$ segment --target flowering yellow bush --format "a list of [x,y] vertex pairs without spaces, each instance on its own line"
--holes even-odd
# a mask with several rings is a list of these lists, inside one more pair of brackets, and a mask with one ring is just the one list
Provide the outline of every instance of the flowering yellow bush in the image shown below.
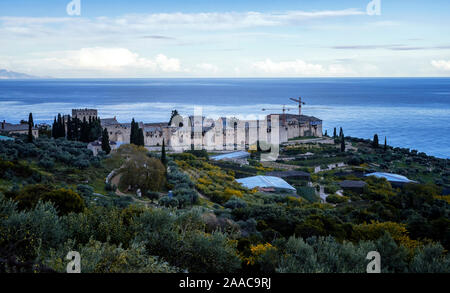
[[450,204],[450,196],[446,195],[448,196],[444,196],[445,195],[441,196],[434,196],[435,199],[437,199],[445,201]]
[[238,197],[242,197],[246,194],[251,194],[248,190],[235,181],[233,174],[228,173],[217,166],[211,164],[202,160],[196,160],[195,164],[191,161],[187,162],[182,160],[175,160],[178,166],[186,173],[190,175],[191,179],[195,184],[196,189],[202,194],[208,197],[212,201],[218,203],[224,203],[234,196]]
[[212,184],[212,180],[208,179],[210,178],[204,177],[202,177],[198,179],[198,183],[201,184],[207,185]]
[[226,189],[225,187],[225,191],[224,191],[226,195],[236,196],[238,197],[242,197],[243,195],[243,193],[241,191],[233,189],[227,187]]
[[290,205],[301,206],[303,202],[304,202],[302,198],[298,197],[290,196],[287,197],[288,202]]
[[247,265],[254,265],[259,257],[266,253],[268,251],[273,249],[276,250],[277,248],[269,243],[264,243],[266,244],[251,245],[250,248],[251,252],[251,256],[247,258],[243,258],[247,263]]
[[389,232],[389,233],[396,242],[406,248],[411,252],[420,246],[420,242],[416,240],[412,240],[410,237],[405,224],[398,223],[394,222],[387,222],[379,223],[381,222],[372,221],[369,225],[367,223],[355,226],[355,231],[359,232],[366,239],[374,240],[382,236],[385,231]]

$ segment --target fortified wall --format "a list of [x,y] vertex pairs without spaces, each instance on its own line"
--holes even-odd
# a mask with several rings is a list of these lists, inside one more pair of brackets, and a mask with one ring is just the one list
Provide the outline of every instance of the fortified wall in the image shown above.
[[[138,123],[139,128],[143,129],[145,145],[149,147],[154,146],[161,146],[164,140],[167,147],[176,151],[188,150],[193,147],[209,150],[241,150],[256,149],[258,140],[270,144],[279,144],[287,141],[292,138],[308,136],[322,137],[322,121],[315,117],[302,115],[276,114],[266,115],[266,120],[240,120],[233,118],[220,118],[216,120],[206,118],[202,116],[176,117],[171,126],[166,123]],[[114,118],[101,119],[102,127],[107,129],[111,141],[126,143],[130,141],[131,123],[120,123]],[[95,112],[83,112],[86,114]]]

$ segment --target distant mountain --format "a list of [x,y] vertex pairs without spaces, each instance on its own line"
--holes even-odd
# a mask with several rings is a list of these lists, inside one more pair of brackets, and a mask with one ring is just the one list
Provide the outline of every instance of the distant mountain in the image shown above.
[[6,70],[4,69],[0,69],[0,79],[36,79],[41,77],[38,77],[22,73],[15,72]]

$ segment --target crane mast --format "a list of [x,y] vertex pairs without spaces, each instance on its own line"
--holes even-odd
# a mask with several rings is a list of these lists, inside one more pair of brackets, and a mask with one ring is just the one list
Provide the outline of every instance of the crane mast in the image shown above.
[[302,98],[300,97],[297,99],[291,98],[289,99],[297,103],[298,103],[299,115],[300,117],[301,115],[301,111],[302,105],[305,105],[305,102],[302,102]]

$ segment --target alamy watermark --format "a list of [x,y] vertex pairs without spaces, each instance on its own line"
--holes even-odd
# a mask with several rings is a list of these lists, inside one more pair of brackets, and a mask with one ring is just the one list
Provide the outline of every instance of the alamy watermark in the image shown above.
[[72,0],[72,1],[68,3],[66,7],[66,11],[69,16],[80,16],[81,14],[81,0]]
[[71,261],[67,264],[66,271],[68,273],[81,273],[81,256],[79,252],[75,251],[71,251],[67,254],[66,259],[69,260]]
[[367,266],[366,271],[368,273],[381,273],[381,257],[379,252],[375,251],[371,251],[367,254],[366,259],[371,261],[369,263]]
[[366,8],[367,15],[372,16],[378,15],[377,16],[381,15],[381,0],[371,0],[368,4]]
[[[261,151],[261,161],[276,161],[279,155],[280,143],[282,142],[281,135],[287,136],[287,133],[281,133],[283,129],[280,124],[280,115],[268,115],[259,119],[243,120],[233,117],[220,117],[216,119],[210,118],[203,116],[203,111],[202,107],[194,107],[194,115],[183,117],[179,115],[173,117],[170,127],[169,140],[170,147],[175,151],[179,152],[192,149],[197,150],[218,151],[248,150],[252,151]],[[283,132],[288,132],[285,128]]]

